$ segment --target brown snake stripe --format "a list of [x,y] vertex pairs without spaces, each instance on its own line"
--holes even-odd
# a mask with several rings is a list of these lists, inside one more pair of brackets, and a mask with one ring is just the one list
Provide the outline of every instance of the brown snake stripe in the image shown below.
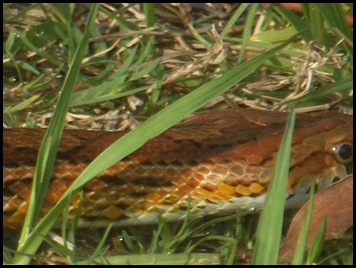
[[[191,215],[224,214],[242,210],[259,209],[264,202],[264,195],[269,183],[276,154],[282,136],[287,115],[283,113],[234,109],[230,110],[200,113],[149,141],[138,150],[117,163],[85,186],[80,223],[84,226],[89,224],[104,225],[108,222],[114,222],[119,225],[153,223],[159,214],[170,221],[184,218],[190,197]],[[287,206],[293,206],[305,199],[311,182],[316,180],[319,189],[344,176],[350,171],[352,157],[353,127],[352,117],[334,112],[322,112],[313,114],[298,114],[293,140],[287,199]],[[3,129],[3,218],[4,228],[21,226],[27,209],[36,156],[44,131],[40,129]],[[72,182],[96,156],[117,139],[123,133],[113,132],[74,130],[66,130],[63,135],[51,181],[42,213],[48,211]],[[74,213],[78,204],[78,198],[74,198],[69,212]]]

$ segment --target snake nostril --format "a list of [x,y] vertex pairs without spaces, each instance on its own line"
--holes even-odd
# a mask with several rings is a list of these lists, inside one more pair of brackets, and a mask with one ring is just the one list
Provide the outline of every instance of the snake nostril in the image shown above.
[[352,160],[353,156],[353,144],[350,142],[341,142],[335,145],[334,144],[333,150],[335,158],[337,161],[343,164],[347,164],[348,163]]
[[336,176],[333,180],[332,183],[334,183],[340,181],[340,177]]

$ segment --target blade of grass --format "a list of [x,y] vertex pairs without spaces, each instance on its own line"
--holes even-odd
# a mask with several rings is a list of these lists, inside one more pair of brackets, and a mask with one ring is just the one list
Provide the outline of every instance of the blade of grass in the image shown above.
[[303,32],[302,34],[301,34],[304,41],[307,42],[311,41],[312,39],[313,38],[307,23],[302,19],[297,16],[294,12],[285,8],[281,7],[277,5],[273,5],[273,9],[274,9],[285,18],[287,19],[296,31],[302,31],[303,29],[309,29],[304,31]]
[[253,3],[254,4],[250,4],[248,12],[246,19],[246,22],[244,26],[243,39],[242,37],[241,49],[239,54],[238,63],[241,63],[245,55],[246,47],[247,49],[248,41],[250,40],[253,24],[255,20],[255,18],[259,4]]
[[229,20],[227,24],[224,26],[223,30],[220,35],[221,38],[224,38],[230,29],[234,26],[236,22],[240,17],[244,11],[245,11],[248,6],[248,3],[241,3]]
[[60,95],[57,108],[43,139],[37,158],[38,162],[36,166],[32,188],[29,207],[25,220],[23,229],[20,238],[18,248],[18,253],[14,259],[20,258],[22,263],[29,263],[30,258],[21,254],[23,246],[28,243],[28,237],[33,227],[34,223],[38,219],[40,209],[42,205],[54,164],[55,159],[63,129],[64,121],[68,108],[69,101],[71,96],[71,92],[73,88],[79,72],[82,60],[86,51],[88,41],[95,19],[98,8],[97,4],[93,5],[89,14],[88,25],[82,42],[78,48],[77,53],[72,63],[63,85],[62,92]]
[[[344,12],[343,13],[342,5],[339,3],[334,3],[325,5],[319,3],[315,3],[316,7],[318,7],[323,16],[325,21],[327,21],[328,24],[334,32],[337,28],[344,36],[350,40],[353,40],[353,34],[351,26],[347,23]],[[346,42],[342,42],[343,45],[350,55],[353,55],[353,48]]]
[[[202,265],[207,264],[220,264],[219,254],[195,253],[197,254],[175,254],[174,257],[169,254],[136,254],[120,256],[114,256],[106,257],[106,261],[110,264],[123,265],[133,264],[144,265],[153,265],[151,264],[160,265],[170,265],[173,263],[177,265],[198,264]],[[85,261],[77,263],[81,265],[84,264],[88,264]],[[103,262],[98,259],[97,263],[103,264]]]
[[335,93],[335,92],[348,94],[348,93],[353,87],[353,76],[349,77],[351,78],[346,78],[338,81],[332,84],[329,84],[320,88],[316,91],[310,92],[308,94],[301,97],[295,100],[294,100],[287,102],[288,107],[292,107],[296,105],[298,103],[302,104],[303,103],[311,100],[320,98],[328,94]]
[[322,16],[319,8],[317,8],[316,4],[304,3],[302,4],[301,4],[304,16],[306,18],[308,25],[313,37],[313,39],[309,41],[316,40],[317,40],[318,44],[319,42],[325,45],[326,50],[329,50],[331,46],[330,37],[327,32],[327,28],[324,26],[324,22],[325,22]]
[[325,238],[326,228],[326,220],[325,216],[320,226],[320,229],[318,233],[315,237],[309,251],[309,253],[307,257],[306,264],[314,264],[317,258],[320,254],[323,248]]
[[[165,108],[144,122],[140,126],[124,136],[118,141],[104,151],[81,175],[71,186],[71,190],[77,190],[88,181],[80,181],[86,176],[93,177],[105,170],[128,154],[131,153],[141,146],[149,139],[153,138],[177,123],[188,115],[204,105],[227,90],[232,86],[240,81],[245,77],[251,73],[276,52],[286,44],[284,44],[273,49],[255,58],[248,61],[229,71],[221,77],[209,82]],[[138,138],[133,139],[134,135]],[[120,147],[120,152],[117,151]]]
[[288,175],[292,137],[293,133],[295,118],[295,112],[293,109],[289,115],[285,128],[285,132],[283,136],[279,151],[278,150],[277,158],[268,192],[267,193],[265,204],[261,214],[256,233],[256,243],[254,248],[253,263],[256,264],[277,264],[279,246],[280,244],[284,210]]
[[[165,108],[147,120],[138,127],[122,137],[103,152],[93,161],[73,183],[57,203],[50,211],[39,223],[31,233],[26,241],[24,241],[18,251],[27,255],[35,253],[40,244],[44,235],[49,231],[64,208],[64,203],[70,196],[73,192],[78,190],[91,179],[143,145],[148,140],[160,134],[180,121],[187,116],[227,90],[253,72],[276,53],[297,37],[295,36],[286,42],[252,59],[241,64],[235,68],[227,72],[222,76],[214,80],[209,82]],[[16,263],[25,263],[29,261],[29,257],[24,255],[19,254],[15,257]]]
[[99,258],[103,251],[104,250],[102,250],[105,245],[105,242],[107,238],[112,227],[112,223],[108,225],[100,241],[95,250],[91,256],[91,257],[86,260],[86,263],[89,264],[93,264],[95,261],[95,259]]
[[13,33],[19,38],[20,38],[25,46],[28,47],[29,50],[34,52],[40,56],[40,57],[45,59],[51,63],[52,64],[58,67],[61,67],[62,63],[61,61],[50,55],[43,52],[39,49],[24,35],[19,31],[15,29],[13,29]]
[[292,264],[300,265],[303,264],[304,256],[307,242],[309,229],[311,221],[313,204],[314,202],[315,184],[313,184],[311,188],[307,214],[304,216],[299,235],[297,245]]

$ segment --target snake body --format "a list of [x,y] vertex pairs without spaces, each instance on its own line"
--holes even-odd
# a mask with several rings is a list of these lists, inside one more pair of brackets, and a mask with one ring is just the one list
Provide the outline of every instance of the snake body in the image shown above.
[[[84,186],[80,222],[81,226],[105,226],[109,221],[118,225],[155,223],[158,214],[169,221],[184,219],[189,205],[191,215],[226,214],[241,210],[255,210],[262,206],[269,183],[287,115],[283,113],[241,109],[233,109],[222,111],[204,112],[191,117],[148,142],[138,150],[117,163]],[[309,115],[298,114],[293,139],[289,177],[288,181],[287,206],[292,207],[305,200],[310,184],[315,180],[319,189],[348,174],[352,156],[352,117],[334,112],[321,112]],[[37,154],[44,131],[43,129],[3,129],[3,218],[4,228],[21,226],[27,209]],[[114,132],[73,130],[65,130],[62,138],[47,195],[41,213],[46,213],[56,202],[73,181],[97,155],[120,137],[122,133]],[[74,197],[69,211],[72,216],[77,209],[79,202],[78,197]]]

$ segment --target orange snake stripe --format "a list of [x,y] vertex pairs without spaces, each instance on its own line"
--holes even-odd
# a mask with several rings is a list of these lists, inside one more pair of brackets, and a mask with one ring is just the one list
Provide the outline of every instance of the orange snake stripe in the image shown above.
[[[193,116],[148,142],[138,150],[117,163],[85,186],[80,223],[84,226],[93,224],[97,226],[112,222],[118,225],[153,223],[159,214],[170,221],[182,219],[185,215],[190,197],[191,215],[224,214],[242,210],[259,209],[264,202],[264,194],[268,185],[287,115],[283,113],[241,109],[206,112]],[[312,181],[316,181],[319,189],[344,176],[348,173],[352,158],[353,126],[352,117],[334,112],[322,112],[311,114],[298,114],[293,140],[287,198],[287,206],[294,206],[304,200]],[[27,209],[33,173],[38,150],[44,131],[43,129],[3,129],[3,218],[4,228],[12,227],[21,227]],[[49,210],[73,181],[98,154],[123,134],[116,132],[73,130],[65,130],[63,135],[51,181],[43,208],[43,213]],[[74,198],[71,204],[70,213],[74,213],[79,203],[78,198]]]

